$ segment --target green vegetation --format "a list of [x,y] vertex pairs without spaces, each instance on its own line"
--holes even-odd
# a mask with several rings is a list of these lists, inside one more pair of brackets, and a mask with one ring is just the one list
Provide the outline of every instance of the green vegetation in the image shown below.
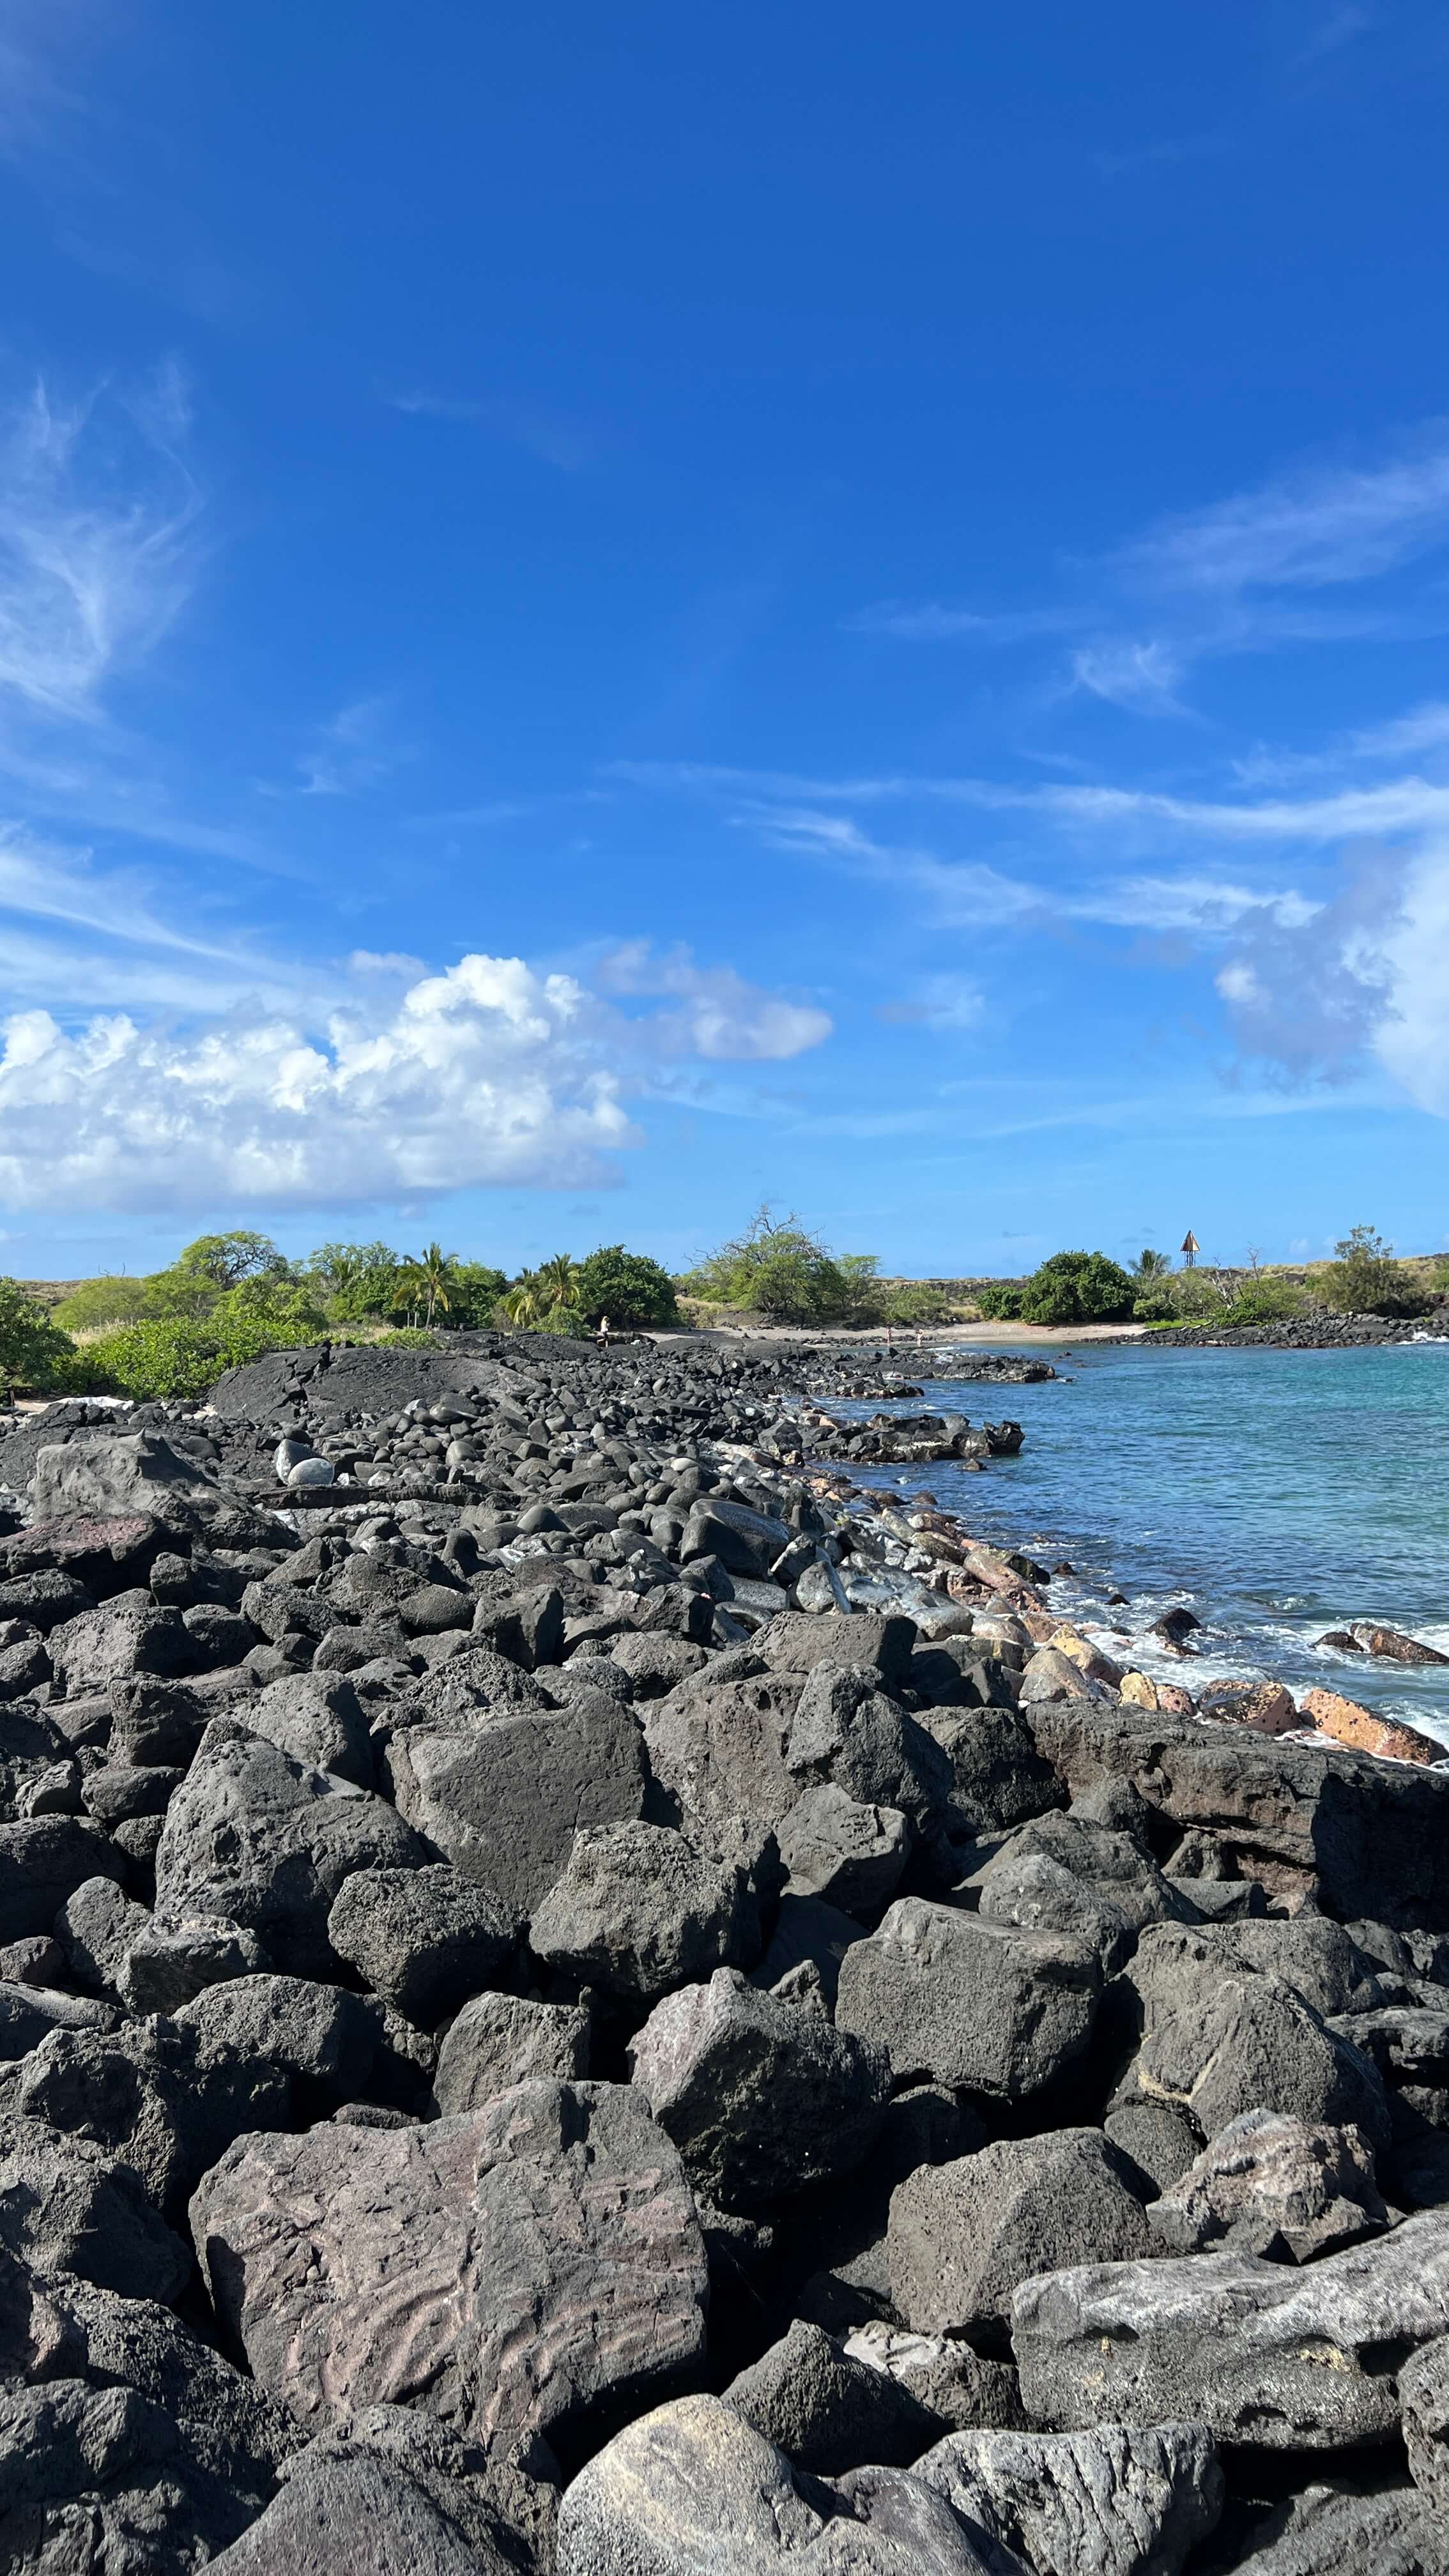
[[977,1303],[989,1319],[1018,1320],[1043,1327],[1124,1320],[1134,1313],[1135,1284],[1127,1272],[1101,1252],[1069,1251],[1050,1256],[1025,1282],[995,1282],[978,1292]]
[[1359,1225],[1335,1245],[1335,1261],[1314,1273],[1310,1284],[1319,1300],[1336,1313],[1411,1316],[1425,1311],[1429,1299],[1394,1255],[1393,1248],[1371,1227]]
[[683,1284],[691,1294],[709,1303],[757,1315],[771,1322],[809,1325],[871,1323],[883,1320],[883,1295],[877,1279],[878,1257],[866,1254],[833,1254],[791,1214],[777,1221],[763,1204],[745,1232],[700,1261]]
[[588,1325],[596,1327],[606,1315],[611,1326],[670,1325],[679,1321],[674,1281],[662,1266],[647,1256],[628,1252],[622,1244],[598,1248],[579,1264],[576,1275],[576,1306]]
[[14,1279],[0,1279],[0,1388],[16,1392],[48,1392],[66,1387],[66,1374],[73,1357],[73,1347],[66,1333],[53,1325],[43,1308]]

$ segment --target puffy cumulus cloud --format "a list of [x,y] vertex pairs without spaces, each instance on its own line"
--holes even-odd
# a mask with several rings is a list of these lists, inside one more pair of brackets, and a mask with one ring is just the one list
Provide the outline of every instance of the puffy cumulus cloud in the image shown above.
[[248,1199],[333,1206],[491,1185],[576,1187],[608,1181],[613,1154],[642,1140],[623,1102],[665,1055],[750,1059],[794,1053],[829,1031],[828,1019],[750,988],[728,971],[669,965],[644,990],[684,995],[683,1008],[631,1019],[567,974],[540,975],[523,961],[476,954],[389,993],[385,977],[311,1030],[297,1011],[251,1005],[188,1027],[143,1025],[126,1012],[97,1016],[77,1034],[39,1007],[0,1023],[0,1199],[17,1206],[56,1204],[131,1208]]
[[[1215,981],[1243,1053],[1292,1080],[1345,1080],[1376,1056],[1421,1106],[1432,1106],[1434,1058],[1449,1068],[1449,1036],[1413,998],[1413,952],[1423,933],[1423,893],[1415,890],[1422,866],[1399,851],[1364,852],[1336,895],[1302,917],[1290,907],[1245,915]],[[1437,954],[1441,996],[1449,946],[1449,869],[1440,867],[1446,898]],[[1449,1108],[1449,1083],[1444,1083],[1442,1107]]]
[[819,1045],[832,1033],[833,1021],[822,1009],[751,986],[730,967],[699,967],[688,949],[679,947],[660,957],[645,940],[621,944],[602,959],[595,978],[603,991],[622,997],[677,998],[678,1008],[653,1015],[644,1025],[661,1053],[693,1055],[708,1061],[762,1062],[788,1059]]

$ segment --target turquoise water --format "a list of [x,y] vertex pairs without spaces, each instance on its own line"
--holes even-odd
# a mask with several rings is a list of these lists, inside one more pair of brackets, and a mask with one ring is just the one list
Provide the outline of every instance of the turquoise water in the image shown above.
[[[1144,1646],[1132,1660],[1192,1684],[1221,1673],[1264,1672],[1300,1688],[1317,1683],[1411,1720],[1449,1743],[1449,1667],[1409,1669],[1314,1649],[1322,1630],[1375,1616],[1449,1652],[1449,1343],[1340,1351],[1176,1350],[1151,1342],[1050,1354],[1071,1382],[997,1387],[942,1378],[924,1381],[927,1404],[954,1406],[975,1421],[1018,1418],[1027,1430],[1023,1454],[974,1476],[949,1463],[916,1470],[856,1470],[860,1482],[930,1491],[976,1533],[1021,1544],[1051,1563],[1068,1558],[1076,1572],[1052,1585],[1051,1601],[1117,1654],[1170,1605],[1182,1601],[1206,1623],[1194,1664],[1184,1667]],[[1106,1604],[1112,1590],[1128,1595],[1126,1608]]]

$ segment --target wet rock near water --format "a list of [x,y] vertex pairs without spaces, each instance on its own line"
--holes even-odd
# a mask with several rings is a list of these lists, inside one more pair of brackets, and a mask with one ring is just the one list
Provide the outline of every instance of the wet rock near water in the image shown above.
[[[0,1471],[24,1497],[0,1572],[0,2541],[21,2574],[418,2567],[442,2576],[858,2576],[1190,2576],[1440,2565],[1449,2430],[1449,1776],[1370,1711],[1262,1686],[1154,1683],[1051,1614],[1044,1565],[976,1538],[928,1499],[868,1496],[819,1463],[805,1402],[841,1394],[847,1361],[744,1348],[586,1350],[478,1335],[446,1355],[284,1353],[223,1380],[213,1408],[59,1409],[0,1436]],[[1409,1659],[1366,1623],[1362,1651]]]

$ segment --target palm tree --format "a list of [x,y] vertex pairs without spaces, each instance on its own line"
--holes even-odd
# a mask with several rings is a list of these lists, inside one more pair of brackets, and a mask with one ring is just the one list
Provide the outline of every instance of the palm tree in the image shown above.
[[1154,1280],[1170,1275],[1171,1261],[1169,1256],[1146,1247],[1131,1263],[1132,1273],[1142,1280]]
[[561,1253],[540,1266],[537,1276],[546,1309],[576,1306],[578,1301],[578,1267],[569,1255]]
[[446,1252],[433,1240],[420,1254],[407,1256],[396,1302],[426,1302],[425,1322],[430,1328],[438,1308],[447,1313],[450,1306],[450,1283],[458,1267],[458,1255]]
[[536,1272],[524,1271],[501,1301],[510,1322],[524,1330],[536,1329],[546,1308],[547,1301],[541,1286],[540,1277]]

